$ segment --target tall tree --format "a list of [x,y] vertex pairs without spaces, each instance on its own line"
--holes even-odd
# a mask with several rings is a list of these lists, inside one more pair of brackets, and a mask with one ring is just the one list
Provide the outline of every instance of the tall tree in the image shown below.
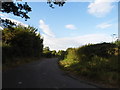
[[[11,0],[8,1],[12,1],[10,2],[0,1],[0,11],[4,13],[11,13],[16,16],[18,16],[22,18],[25,18],[25,21],[28,21],[26,20],[31,18],[28,16],[28,13],[32,11],[31,7],[26,3],[28,2],[23,3],[25,4],[15,3]],[[64,5],[66,0],[47,0],[47,5],[48,3],[50,7],[53,8],[54,8],[53,4],[60,6],[60,7]],[[7,27],[7,28],[11,26],[16,25],[16,24],[7,19],[3,20],[5,19],[0,18],[0,20],[1,26],[6,27]]]
[[[41,34],[38,34],[36,33],[37,29],[33,27],[27,26],[29,27],[18,26],[17,27],[9,28],[4,28],[3,32],[2,33],[2,40],[3,44],[8,46],[9,45],[12,49],[12,50],[9,54],[12,56],[29,56],[29,57],[31,56],[38,57],[42,55],[43,47],[43,40],[40,35]],[[9,50],[6,50],[6,52],[9,52]],[[3,49],[4,53],[5,51],[5,50],[3,46],[4,51]],[[5,53],[3,54],[6,55]]]

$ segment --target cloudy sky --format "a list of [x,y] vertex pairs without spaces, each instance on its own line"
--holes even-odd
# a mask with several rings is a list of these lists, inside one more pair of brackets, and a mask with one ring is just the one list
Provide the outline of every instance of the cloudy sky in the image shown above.
[[92,0],[92,2],[81,2],[83,1],[77,2],[68,2],[62,7],[55,6],[55,8],[54,9],[50,8],[46,2],[28,2],[29,6],[31,6],[33,12],[29,13],[30,19],[26,21],[23,19],[19,17],[17,17],[11,14],[6,14],[0,13],[0,17],[9,19],[17,23],[25,26],[30,25],[35,27],[38,28],[38,31],[44,39],[44,46],[49,46],[51,50],[64,50],[70,47],[77,47],[90,43],[110,42],[116,39],[114,38],[113,38],[112,34],[117,34],[115,37],[117,37],[118,34],[118,2],[115,2],[115,0]]

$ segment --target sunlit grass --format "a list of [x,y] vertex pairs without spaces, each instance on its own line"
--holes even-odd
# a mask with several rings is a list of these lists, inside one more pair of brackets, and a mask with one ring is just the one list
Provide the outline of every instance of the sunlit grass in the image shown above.
[[[95,48],[93,47],[96,45],[92,46],[84,46],[79,48],[78,53],[77,53],[76,49],[71,50],[65,58],[64,60],[60,60],[59,64],[61,65],[59,66],[62,66],[64,70],[68,71],[73,74],[74,73],[76,75],[81,77],[81,76],[88,80],[92,81],[96,83],[98,83],[107,87],[119,87],[118,82],[120,79],[118,76],[120,76],[119,70],[118,67],[118,58],[119,56],[118,49],[117,47],[112,49],[111,45],[110,48],[112,50],[106,49],[111,44],[100,44],[102,45],[98,44],[100,45],[94,49]],[[95,50],[94,51],[94,52],[91,53],[91,52],[93,49]],[[107,53],[102,54],[103,51]],[[109,57],[106,56],[109,55]],[[82,52],[81,50],[82,48]],[[108,54],[107,52],[108,50]],[[104,50],[101,50],[102,49]]]

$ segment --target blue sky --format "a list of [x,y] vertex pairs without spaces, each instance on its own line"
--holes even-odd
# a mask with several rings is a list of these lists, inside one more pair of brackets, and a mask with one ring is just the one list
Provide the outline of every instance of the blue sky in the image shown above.
[[[10,14],[5,14],[2,17],[3,13],[0,13],[1,17],[6,18],[12,19],[12,20],[23,24],[24,25],[30,25],[35,27],[38,28],[38,31],[44,39],[44,46],[49,46],[51,50],[57,50],[61,49],[64,50],[68,48],[69,47],[77,47],[90,43],[110,42],[113,41],[112,34],[118,34],[118,3],[116,2],[105,2],[102,0],[95,0],[92,2],[68,2],[62,7],[55,6],[55,8],[54,9],[50,8],[46,2],[28,2],[32,9],[32,12],[29,13],[30,19],[26,21],[23,19],[19,17],[14,16]],[[105,0],[107,1],[109,0]]]

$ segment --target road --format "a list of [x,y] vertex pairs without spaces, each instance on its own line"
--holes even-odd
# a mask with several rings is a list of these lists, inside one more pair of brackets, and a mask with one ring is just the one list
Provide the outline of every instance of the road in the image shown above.
[[2,88],[57,88],[55,89],[64,88],[97,88],[96,86],[87,84],[87,83],[80,82],[79,80],[72,78],[67,75],[62,71],[60,70],[58,65],[57,62],[58,60],[56,58],[52,58],[50,59],[46,59],[41,61],[37,61],[27,64],[21,66],[13,69],[11,70],[6,71],[2,73]]

